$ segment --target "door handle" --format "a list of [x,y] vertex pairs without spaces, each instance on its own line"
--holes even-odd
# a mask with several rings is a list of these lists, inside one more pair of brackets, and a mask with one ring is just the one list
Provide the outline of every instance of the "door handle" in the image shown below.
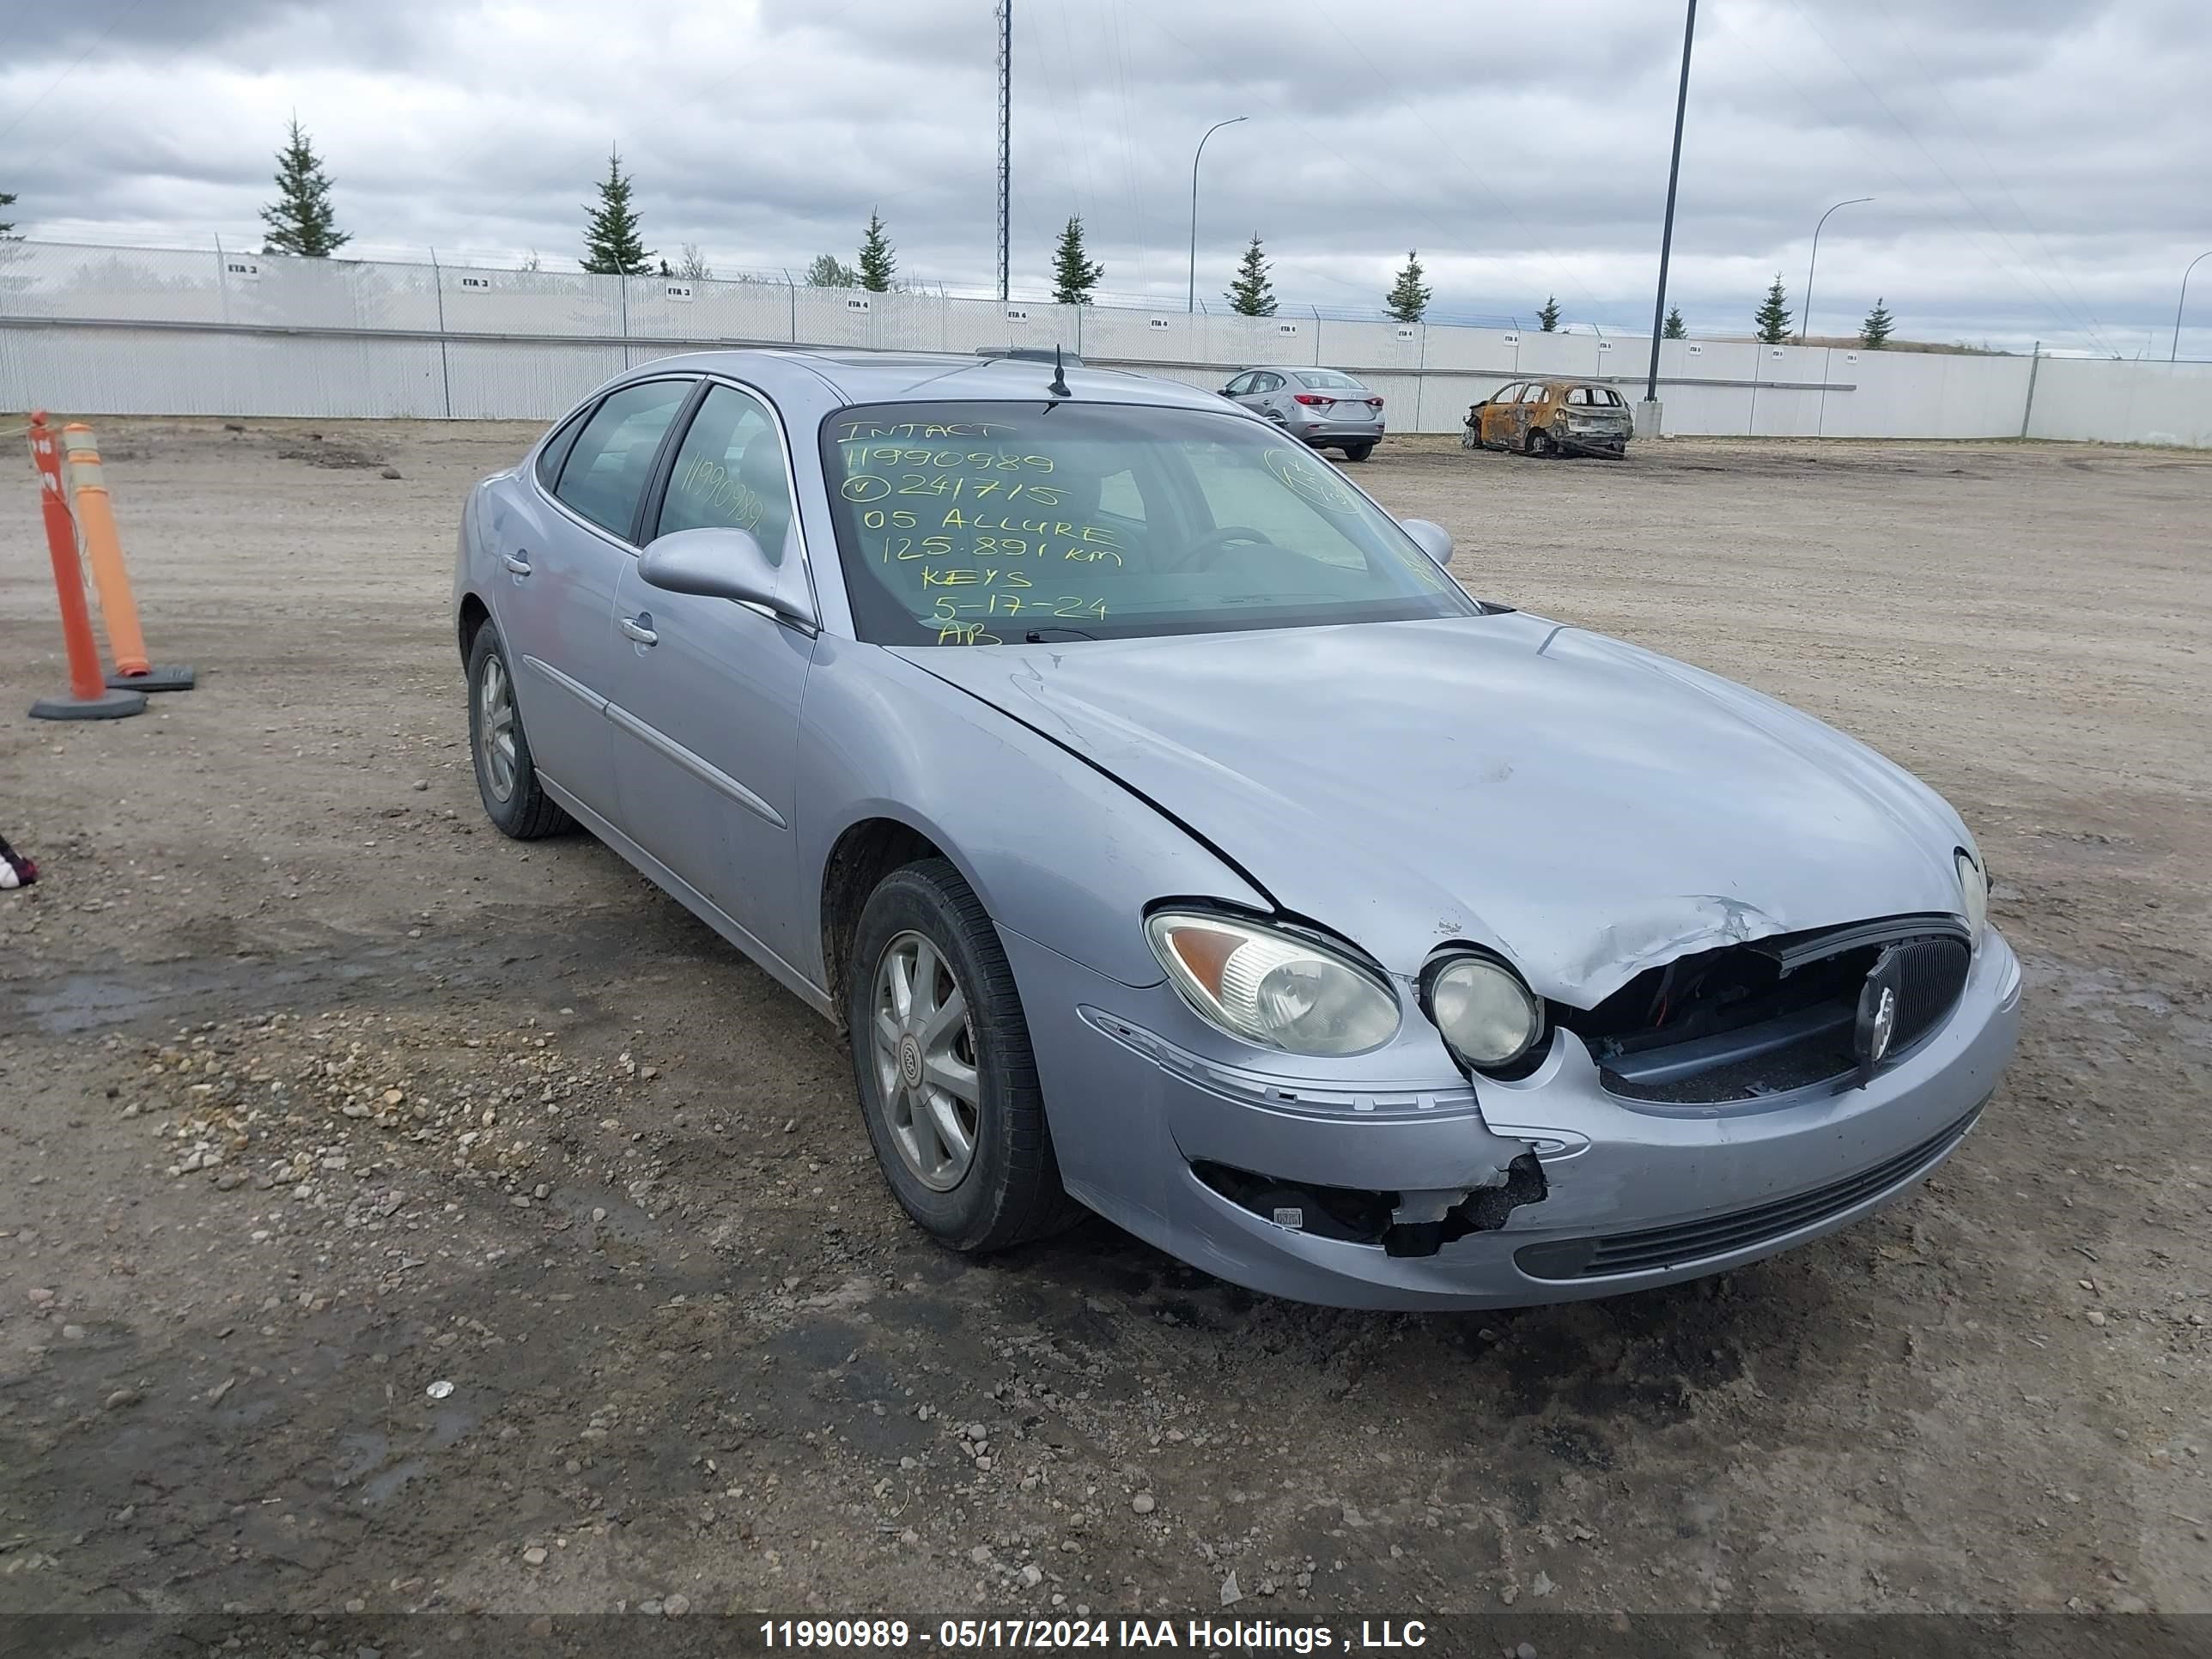
[[621,630],[626,637],[642,646],[650,647],[657,645],[658,635],[650,625],[652,620],[648,611],[635,618],[628,617],[622,618],[619,624]]
[[503,560],[505,567],[509,572],[520,576],[526,576],[532,574],[532,568],[525,552],[505,555]]

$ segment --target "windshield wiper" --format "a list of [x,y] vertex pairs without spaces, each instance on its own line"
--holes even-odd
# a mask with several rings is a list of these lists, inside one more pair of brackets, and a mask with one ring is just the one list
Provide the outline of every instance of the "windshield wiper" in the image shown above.
[[1099,636],[1082,630],[1071,628],[1049,627],[1042,629],[1033,629],[1027,631],[1024,636],[1024,643],[1045,643],[1048,636],[1056,637],[1069,637],[1085,640],[1095,640]]

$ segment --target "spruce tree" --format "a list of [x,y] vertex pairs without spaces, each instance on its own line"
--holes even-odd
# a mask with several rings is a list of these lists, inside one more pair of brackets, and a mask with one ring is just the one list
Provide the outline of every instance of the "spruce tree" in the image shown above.
[[1861,341],[1863,347],[1869,349],[1884,349],[1893,331],[1894,319],[1887,310],[1883,299],[1879,297],[1862,325]]
[[1270,264],[1264,256],[1262,240],[1256,231],[1238,264],[1237,276],[1224,295],[1235,313],[1249,316],[1273,316],[1278,306],[1268,275]]
[[337,230],[329,199],[330,182],[307,134],[295,115],[289,123],[287,143],[277,153],[277,199],[260,210],[269,231],[262,252],[325,258],[350,240],[349,234]]
[[1541,331],[1548,333],[1557,331],[1561,317],[1561,313],[1555,295],[1550,295],[1537,314]]
[[1778,272],[1765,299],[1754,313],[1758,340],[1764,343],[1777,344],[1784,343],[1787,338],[1793,313],[1785,305],[1786,295],[1781,275]]
[[648,271],[655,255],[641,242],[639,217],[632,204],[632,180],[621,170],[618,149],[610,149],[608,177],[598,185],[599,205],[589,210],[586,230],[586,254],[580,263],[583,270],[594,274],[639,275]]
[[817,288],[852,289],[860,286],[859,273],[830,254],[823,253],[817,256],[807,269],[805,280],[806,285]]
[[1421,320],[1431,295],[1431,289],[1423,282],[1423,270],[1415,251],[1409,250],[1407,263],[1398,274],[1393,287],[1386,296],[1386,309],[1395,320],[1404,323],[1415,323]]
[[[0,240],[11,237],[14,228],[13,222],[0,221]],[[3,209],[14,204],[17,198],[14,193],[0,191],[0,209]]]
[[858,256],[859,286],[871,293],[890,292],[896,268],[893,248],[884,235],[884,228],[878,213],[872,211]]
[[1685,323],[1678,307],[1670,307],[1664,321],[1662,337],[1666,339],[1677,340],[1686,338],[1686,331]]
[[1064,228],[1054,254],[1054,302],[1064,305],[1091,305],[1092,292],[1104,274],[1103,264],[1087,259],[1082,223],[1079,216],[1071,216]]

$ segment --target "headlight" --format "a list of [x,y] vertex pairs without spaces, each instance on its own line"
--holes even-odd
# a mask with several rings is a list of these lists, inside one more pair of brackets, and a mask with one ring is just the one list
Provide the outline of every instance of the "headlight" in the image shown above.
[[1348,1055],[1375,1048],[1394,1036],[1401,1020],[1396,999],[1389,988],[1364,968],[1310,939],[1253,922],[1203,912],[1159,912],[1147,920],[1146,932],[1153,950],[1181,994],[1203,1018],[1233,1036],[1260,1045],[1308,1055]]
[[1453,1054],[1472,1068],[1492,1069],[1510,1064],[1527,1053],[1543,1034],[1542,1008],[1534,995],[1504,964],[1486,957],[1467,955],[1448,958],[1430,970],[1427,984],[1426,1006]]
[[1979,951],[1987,921],[1988,882],[1984,872],[1968,852],[1960,849],[1954,856],[1962,896],[1964,914],[1973,950]]

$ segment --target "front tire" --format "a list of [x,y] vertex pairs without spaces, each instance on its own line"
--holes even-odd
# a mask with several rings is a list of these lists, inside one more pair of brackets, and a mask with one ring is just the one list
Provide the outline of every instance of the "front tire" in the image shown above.
[[487,618],[472,638],[467,664],[471,747],[480,798],[489,818],[503,835],[517,840],[534,840],[572,829],[574,822],[540,787],[514,696],[512,671],[495,626]]
[[934,858],[894,871],[869,896],[856,931],[845,999],[857,1091],[867,1132],[885,1180],[907,1214],[940,1243],[968,1253],[997,1249],[1059,1231],[1082,1214],[1062,1189],[1034,1059],[1013,976],[989,916],[950,861]]

